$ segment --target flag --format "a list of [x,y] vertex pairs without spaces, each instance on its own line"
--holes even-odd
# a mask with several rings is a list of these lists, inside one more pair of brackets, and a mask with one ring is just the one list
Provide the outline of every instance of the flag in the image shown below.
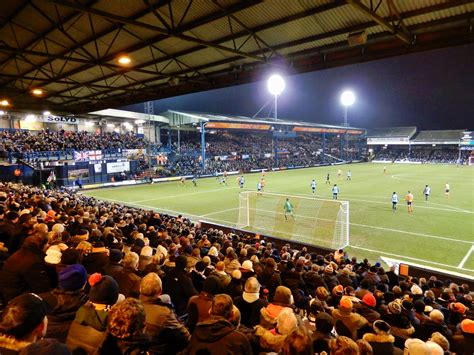
[[100,150],[96,150],[94,151],[90,151],[88,152],[89,156],[89,159],[94,161],[97,160],[101,160],[103,158],[102,151]]
[[79,161],[85,161],[89,160],[89,152],[87,151],[83,151],[77,152],[79,151],[74,151],[74,160]]

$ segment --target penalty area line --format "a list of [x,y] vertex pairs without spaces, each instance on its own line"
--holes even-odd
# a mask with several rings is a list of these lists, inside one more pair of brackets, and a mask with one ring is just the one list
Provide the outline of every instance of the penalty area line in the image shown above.
[[469,258],[471,254],[474,250],[474,245],[473,245],[466,254],[460,263],[459,262],[458,268],[463,268],[464,266],[464,265]]
[[418,258],[410,257],[382,251],[366,248],[349,245],[350,248],[352,248],[380,254],[384,255],[388,255],[396,257],[408,259],[421,262],[428,264],[438,265],[439,266],[458,269],[468,271],[473,271],[473,269],[464,268],[462,267],[445,264],[427,260]]

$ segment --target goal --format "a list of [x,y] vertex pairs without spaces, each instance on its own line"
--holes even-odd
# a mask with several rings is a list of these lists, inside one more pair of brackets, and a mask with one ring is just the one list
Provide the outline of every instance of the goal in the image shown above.
[[[281,238],[333,249],[342,248],[349,245],[349,202],[345,201],[320,199],[311,197],[262,192],[248,191],[240,193],[239,204],[239,212],[237,228],[269,235]],[[285,216],[283,208],[287,197],[294,208],[293,217],[289,215]]]

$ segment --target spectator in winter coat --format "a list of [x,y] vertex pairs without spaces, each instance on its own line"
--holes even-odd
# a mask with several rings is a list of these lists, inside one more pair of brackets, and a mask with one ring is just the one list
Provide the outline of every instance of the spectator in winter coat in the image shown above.
[[363,339],[368,342],[372,347],[374,355],[399,355],[404,354],[402,350],[394,346],[395,341],[395,337],[390,334],[390,325],[382,320],[378,320],[373,323],[373,327],[374,333],[368,333],[364,334]]
[[49,292],[38,295],[48,304],[50,310],[48,313],[48,330],[46,336],[57,339],[61,342],[65,342],[69,329],[71,323],[74,319],[79,308],[87,302],[88,297],[84,290],[87,280],[87,273],[84,267],[78,263],[73,265],[69,265],[59,271],[59,283],[58,287]]
[[134,252],[128,252],[125,256],[123,262],[124,268],[114,276],[119,286],[120,293],[127,297],[139,297],[139,291],[141,279],[140,276],[137,275],[139,263],[139,256]]
[[44,259],[46,255],[43,250],[47,242],[47,237],[37,233],[26,238],[21,248],[10,256],[6,261],[0,273],[0,291],[5,302],[25,292],[32,292],[37,293],[46,292],[56,287],[57,277],[54,267],[46,265]]
[[233,315],[233,305],[232,300],[228,295],[220,294],[215,296],[212,302],[210,313],[211,317],[205,321],[197,324],[196,328],[192,335],[190,343],[183,354],[199,354],[203,353],[218,354],[230,354],[243,355],[252,354],[252,349],[249,341],[246,336],[235,329],[235,326],[230,323]]
[[157,354],[174,354],[184,349],[187,345],[190,339],[190,333],[177,318],[171,305],[162,300],[162,281],[156,273],[150,273],[142,279],[140,286],[140,296],[145,312],[146,333],[150,336],[154,345],[150,348],[150,352]]
[[243,294],[239,296],[234,299],[234,304],[239,310],[241,314],[241,323],[247,327],[252,328],[260,322],[260,310],[268,305],[266,301],[260,298],[260,285],[258,281],[255,277],[251,277],[246,281]]
[[357,339],[357,331],[362,328],[368,325],[368,320],[359,314],[353,312],[353,302],[347,297],[343,297],[340,302],[338,309],[333,309],[332,316],[334,321],[341,320],[344,324],[351,332],[351,338],[355,340]]
[[187,259],[185,255],[181,255],[176,258],[176,266],[167,273],[165,278],[164,289],[165,293],[169,294],[179,317],[186,314],[188,302],[189,298],[197,294],[197,292],[192,283],[185,270],[187,265]]
[[210,316],[209,312],[211,308],[213,297],[220,292],[220,286],[219,281],[215,276],[210,276],[204,282],[202,291],[197,295],[193,296],[189,299],[188,306],[188,317],[187,326],[191,333],[193,332],[197,323],[202,322],[209,318]]

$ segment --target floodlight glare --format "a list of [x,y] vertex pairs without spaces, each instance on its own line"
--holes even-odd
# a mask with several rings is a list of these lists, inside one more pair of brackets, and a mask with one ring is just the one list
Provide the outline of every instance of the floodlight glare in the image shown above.
[[269,92],[273,95],[277,96],[281,94],[285,88],[285,82],[281,75],[275,74],[268,79],[267,85]]
[[340,100],[342,105],[346,106],[350,106],[354,104],[355,100],[355,96],[353,92],[351,91],[344,91],[341,96]]
[[51,114],[51,112],[49,111],[44,111],[43,114],[43,116],[50,116]]

